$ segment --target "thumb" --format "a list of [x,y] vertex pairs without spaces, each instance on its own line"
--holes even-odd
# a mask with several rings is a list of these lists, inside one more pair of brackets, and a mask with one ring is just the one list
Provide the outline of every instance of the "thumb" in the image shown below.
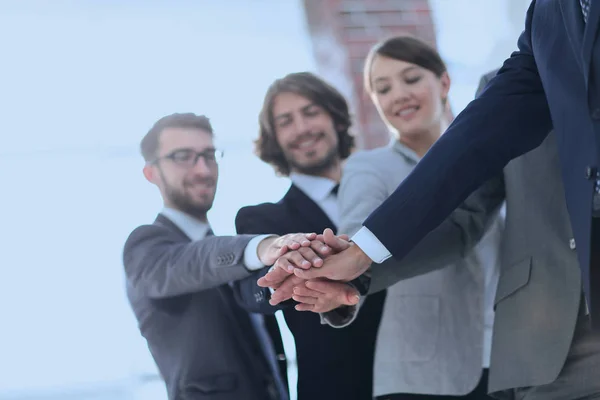
[[349,243],[336,236],[330,228],[328,228],[324,231],[323,236],[324,242],[335,251],[339,252],[349,247]]

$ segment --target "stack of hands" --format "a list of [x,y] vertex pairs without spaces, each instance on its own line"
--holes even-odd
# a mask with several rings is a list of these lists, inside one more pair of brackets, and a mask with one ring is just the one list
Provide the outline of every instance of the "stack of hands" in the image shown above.
[[354,305],[358,303],[360,298],[357,290],[347,283],[361,275],[368,269],[372,262],[359,247],[350,241],[347,235],[336,236],[331,229],[327,229],[321,234],[312,233],[284,235],[269,243],[269,247],[272,251],[273,266],[266,275],[258,280],[258,285],[262,287],[268,287],[274,290],[271,296],[270,305],[276,305],[287,300],[292,299],[299,303],[294,307],[299,311],[327,312],[344,305]]

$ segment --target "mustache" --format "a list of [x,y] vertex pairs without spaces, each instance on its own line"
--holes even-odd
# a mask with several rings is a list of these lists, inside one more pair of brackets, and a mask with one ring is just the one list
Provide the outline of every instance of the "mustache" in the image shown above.
[[215,179],[206,177],[196,177],[191,179],[184,182],[185,185],[188,186],[196,184],[215,185],[216,183]]
[[292,147],[298,147],[302,141],[309,139],[317,139],[321,138],[325,136],[325,132],[319,132],[317,133],[311,133],[303,134],[300,136],[289,145]]

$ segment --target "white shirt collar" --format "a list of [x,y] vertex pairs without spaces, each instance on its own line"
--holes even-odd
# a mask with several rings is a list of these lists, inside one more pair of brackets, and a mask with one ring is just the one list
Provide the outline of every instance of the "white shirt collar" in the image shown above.
[[161,214],[169,219],[193,241],[201,240],[204,239],[210,228],[210,225],[195,218],[179,210],[167,207],[164,207]]
[[332,190],[338,183],[328,178],[315,176],[296,173],[291,173],[290,176],[291,181],[310,198],[317,203],[321,202],[330,195]]

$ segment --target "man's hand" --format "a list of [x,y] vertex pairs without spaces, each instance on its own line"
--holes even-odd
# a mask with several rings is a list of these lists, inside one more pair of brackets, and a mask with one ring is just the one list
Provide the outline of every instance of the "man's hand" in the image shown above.
[[278,259],[268,273],[257,281],[258,286],[263,287],[269,287],[277,291],[271,295],[270,305],[276,305],[291,298],[293,293],[293,288],[298,285],[304,284],[305,280],[297,277],[293,274],[294,268],[299,265],[308,268],[312,266],[320,267],[323,263],[323,258],[332,253],[333,249],[324,243],[323,235],[314,235],[318,238],[311,240],[310,247],[301,247],[296,250],[289,251]]
[[[323,264],[323,259],[331,255],[347,249],[350,245],[347,235],[336,236],[331,229],[327,228],[322,235],[316,235],[316,239],[311,242],[311,248],[316,253],[314,258],[313,253],[307,252],[307,249],[301,248],[289,252],[278,259],[274,266],[285,269],[291,272],[296,268],[309,269],[312,267],[320,268]],[[308,260],[311,262],[304,262]]]
[[371,265],[372,261],[358,246],[335,236],[331,230],[326,230],[323,235],[324,242],[335,251],[340,251],[328,257],[327,257],[321,267],[307,269],[297,266],[293,273],[298,277],[308,280],[320,278],[326,278],[331,280],[348,282],[363,274]]
[[295,305],[296,310],[300,311],[327,312],[337,308],[343,305],[357,305],[360,299],[358,291],[349,285],[345,283],[321,280],[316,280],[312,281],[306,281],[304,285],[294,286],[292,299],[302,304]]
[[[306,234],[302,233],[297,233],[295,234],[289,234],[277,237],[270,237],[266,238],[259,243],[257,250],[257,254],[261,262],[265,265],[270,266],[274,264],[276,260],[285,254],[289,251],[303,249],[302,252],[298,252],[298,254],[306,254],[308,258],[306,260],[301,256],[294,259],[303,266],[302,261],[311,260],[315,258],[316,254],[310,250],[311,242],[315,240],[318,236],[314,233],[310,233]],[[319,243],[324,246],[323,242],[317,241]],[[309,249],[309,252],[304,251]]]

